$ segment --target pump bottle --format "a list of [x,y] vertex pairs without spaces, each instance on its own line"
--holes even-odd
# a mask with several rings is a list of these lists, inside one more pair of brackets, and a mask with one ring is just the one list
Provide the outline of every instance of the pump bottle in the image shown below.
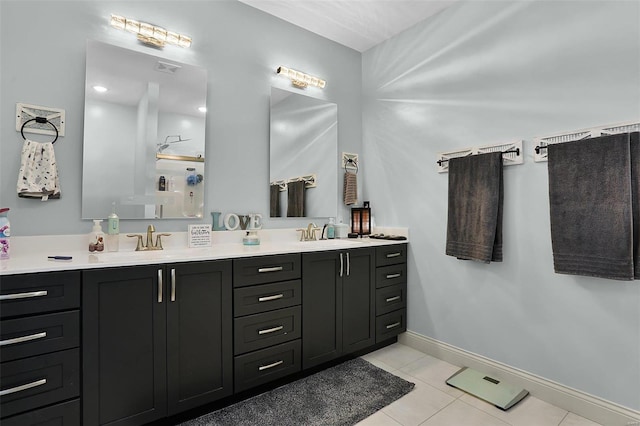
[[89,252],[100,252],[104,251],[105,238],[105,234],[102,230],[101,224],[102,220],[98,219],[93,220],[94,223],[93,228],[89,236],[89,247],[88,245]]
[[107,251],[112,252],[117,252],[119,249],[119,218],[115,211],[115,201],[112,204],[112,213],[108,217],[108,226],[106,240]]

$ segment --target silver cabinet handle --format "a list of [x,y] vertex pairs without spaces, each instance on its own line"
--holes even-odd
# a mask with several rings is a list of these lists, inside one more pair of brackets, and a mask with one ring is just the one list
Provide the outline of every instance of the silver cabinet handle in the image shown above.
[[347,251],[346,255],[347,263],[347,271],[346,275],[349,276],[350,276],[350,255]]
[[44,338],[47,336],[47,332],[42,332],[34,334],[5,340],[0,341],[0,347],[2,346],[6,346],[14,344],[21,343],[33,340]]
[[276,332],[283,329],[285,327],[281,325],[282,326],[279,326],[268,329],[259,330],[258,333],[260,335],[268,334],[271,333]]
[[399,326],[402,324],[399,322],[395,322],[397,323],[390,324],[386,326],[386,329],[391,329]]
[[271,267],[259,268],[258,271],[260,273],[275,272],[284,270],[282,266],[277,266],[275,267]]
[[386,301],[387,303],[395,301],[400,300],[400,296],[395,296],[393,297],[387,298]]
[[45,290],[42,291],[38,291],[21,293],[10,294],[4,295],[0,295],[0,301],[9,300],[21,299],[46,296],[49,292]]
[[163,295],[163,289],[162,291],[163,285],[163,276],[162,269],[159,269],[158,272],[158,300],[157,298],[158,303],[162,303]]
[[396,278],[401,277],[401,273],[396,273],[392,274],[388,274],[386,275],[386,279],[392,279]]
[[278,361],[274,362],[274,363],[262,366],[259,367],[258,370],[261,371],[275,367],[284,363],[283,359]]
[[0,391],[0,396],[3,396],[11,394],[22,391],[39,386],[43,385],[47,383],[47,379],[41,379],[34,382],[26,384]]
[[171,269],[171,294],[170,298],[171,302],[175,302],[176,298],[176,278],[175,269]]
[[343,253],[340,253],[340,277],[344,276],[343,275]]
[[401,252],[397,252],[393,253],[390,253],[385,256],[388,258],[392,258],[396,257],[401,256]]
[[266,296],[258,298],[259,303],[260,302],[263,302],[275,300],[279,299],[284,297],[284,294],[278,294],[276,295]]

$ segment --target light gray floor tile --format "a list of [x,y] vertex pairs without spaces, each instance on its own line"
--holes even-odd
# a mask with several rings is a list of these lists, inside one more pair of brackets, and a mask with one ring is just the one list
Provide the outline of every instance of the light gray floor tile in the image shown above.
[[570,412],[569,412],[562,422],[561,421],[560,426],[601,426],[600,424],[587,419]]
[[394,420],[383,412],[379,411],[374,414],[370,416],[362,421],[356,424],[356,426],[403,426]]
[[457,398],[464,394],[463,392],[446,384],[446,380],[461,368],[428,355],[426,356],[415,361],[400,369],[403,372],[415,377],[448,394]]
[[417,360],[426,356],[426,354],[402,344],[396,343],[376,351],[370,354],[373,358],[383,362],[392,368],[399,369]]
[[508,424],[495,417],[483,411],[469,405],[458,399],[420,425],[423,426],[508,426]]
[[488,403],[468,394],[465,394],[459,399],[514,426],[558,426],[567,414],[567,411],[531,396],[526,397],[516,405],[506,411],[504,411]]
[[415,388],[403,397],[382,409],[383,412],[404,426],[414,426],[418,425],[455,400],[453,397],[429,385],[414,378],[409,377],[396,370],[395,374],[416,384]]

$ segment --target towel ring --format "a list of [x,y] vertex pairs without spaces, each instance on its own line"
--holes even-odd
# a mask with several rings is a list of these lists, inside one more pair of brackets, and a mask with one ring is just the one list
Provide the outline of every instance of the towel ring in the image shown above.
[[24,140],[26,140],[26,138],[24,134],[24,129],[27,123],[34,121],[38,123],[48,123],[52,126],[55,131],[55,139],[50,143],[54,144],[57,141],[59,133],[57,127],[45,117],[35,117],[24,122],[21,128],[21,134]]
[[347,165],[350,164],[354,165],[356,169],[355,172],[357,175],[358,171],[358,166],[357,162],[352,159],[353,158],[349,158],[345,161],[344,166],[345,173],[347,170]]

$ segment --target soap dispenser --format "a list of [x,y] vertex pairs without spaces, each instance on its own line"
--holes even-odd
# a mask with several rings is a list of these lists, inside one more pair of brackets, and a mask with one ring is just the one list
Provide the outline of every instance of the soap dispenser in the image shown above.
[[329,222],[327,225],[327,239],[334,239],[335,237],[335,221],[333,217],[331,217],[329,218]]
[[106,239],[107,251],[113,252],[117,252],[119,249],[119,218],[115,211],[115,201],[112,204],[112,213],[108,217],[108,227]]
[[98,219],[93,220],[94,223],[93,228],[89,236],[89,252],[102,252],[104,249],[105,235],[102,229],[101,224],[102,220]]

